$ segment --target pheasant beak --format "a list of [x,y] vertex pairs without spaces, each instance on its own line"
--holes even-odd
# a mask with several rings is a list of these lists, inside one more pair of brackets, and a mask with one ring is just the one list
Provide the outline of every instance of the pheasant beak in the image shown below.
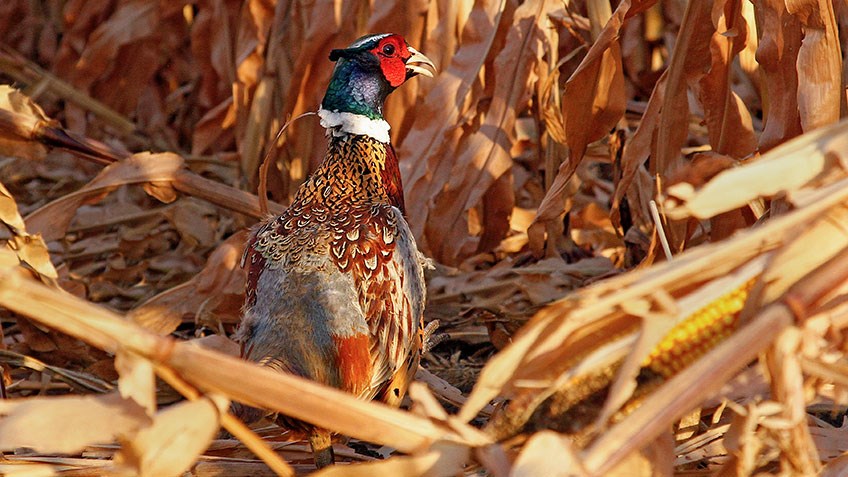
[[435,66],[432,61],[423,54],[411,47],[407,47],[412,56],[406,61],[407,79],[419,74],[433,78],[436,71]]

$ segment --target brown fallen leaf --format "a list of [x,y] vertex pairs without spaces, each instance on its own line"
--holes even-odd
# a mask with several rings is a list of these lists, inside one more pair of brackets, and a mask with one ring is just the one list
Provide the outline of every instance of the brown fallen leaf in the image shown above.
[[133,435],[140,428],[150,425],[151,421],[144,409],[133,400],[122,398],[117,393],[99,396],[82,396],[40,397],[17,400],[0,400],[0,415],[4,416],[0,421],[0,449],[11,450],[20,447],[30,447],[40,452],[53,453],[78,453],[90,444],[112,442],[116,437]]
[[[83,26],[92,29],[85,32],[85,38],[79,48],[68,52],[67,63],[74,62],[65,73],[76,87],[95,95],[102,101],[119,112],[126,114],[133,112],[138,107],[147,109],[145,115],[148,121],[154,120],[158,101],[143,101],[155,83],[154,76],[170,59],[156,55],[152,44],[165,48],[175,48],[182,40],[180,24],[184,22],[179,5],[164,8],[154,1],[139,0],[103,8],[98,12],[100,21],[93,25]],[[131,53],[133,62],[120,60]]]
[[44,159],[47,149],[41,144],[26,139],[29,133],[37,128],[39,123],[48,124],[50,120],[39,105],[34,102],[28,97],[13,87],[4,84],[0,86],[0,115],[4,127],[0,127],[0,154],[8,156],[22,157],[30,159]]
[[130,312],[129,317],[137,323],[152,331],[164,334],[172,333],[186,316],[194,316],[196,320],[202,312],[214,313],[218,310],[230,313],[230,321],[236,321],[240,315],[240,308],[243,301],[243,293],[245,277],[240,265],[241,256],[247,239],[247,231],[242,231],[230,237],[214,251],[201,272],[187,282],[172,288],[146,301]]
[[207,398],[184,402],[172,406],[162,411],[155,416],[151,425],[140,430],[136,435],[124,442],[121,449],[113,459],[118,469],[130,469],[134,474],[144,477],[167,476],[177,476],[190,468],[200,454],[206,449],[219,428],[220,413],[225,411],[229,403],[228,399],[217,397]]
[[368,477],[378,475],[386,475],[435,477],[461,474],[469,455],[469,448],[449,442],[440,441],[433,444],[429,450],[410,456],[400,456],[381,461],[344,466],[333,466],[316,473],[316,477]]
[[819,475],[822,477],[839,477],[848,474],[848,454],[844,454],[829,462],[823,468]]
[[85,203],[95,202],[119,186],[129,184],[141,184],[154,181],[171,181],[183,166],[183,159],[175,154],[167,153],[157,154],[141,153],[107,167],[82,189],[47,204],[27,216],[26,220],[29,230],[35,233],[41,233],[45,240],[49,241],[61,238],[67,229],[77,209]]

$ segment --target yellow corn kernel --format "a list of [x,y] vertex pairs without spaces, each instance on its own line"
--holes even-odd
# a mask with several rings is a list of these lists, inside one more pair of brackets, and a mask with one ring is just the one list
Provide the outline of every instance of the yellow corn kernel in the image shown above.
[[739,314],[743,308],[749,292],[755,280],[754,277],[744,284],[697,311],[676,325],[655,347],[642,364],[667,379],[672,376],[714,347],[720,342],[730,336],[737,327]]

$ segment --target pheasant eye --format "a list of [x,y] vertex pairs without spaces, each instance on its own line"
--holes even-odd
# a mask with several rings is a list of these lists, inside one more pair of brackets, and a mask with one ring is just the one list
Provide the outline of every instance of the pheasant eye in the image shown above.
[[386,44],[383,48],[383,53],[388,56],[392,56],[395,52],[395,46],[391,44]]

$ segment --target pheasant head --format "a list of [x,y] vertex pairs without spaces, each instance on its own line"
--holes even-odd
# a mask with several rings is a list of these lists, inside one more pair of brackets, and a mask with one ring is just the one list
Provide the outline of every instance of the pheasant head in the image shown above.
[[329,59],[337,63],[319,111],[321,125],[337,136],[350,134],[370,136],[382,142],[389,142],[389,125],[383,118],[382,110],[384,101],[388,95],[407,80],[419,74],[432,77],[435,69],[431,60],[407,44],[402,36],[395,34],[377,34],[361,37],[347,48],[332,50]]

